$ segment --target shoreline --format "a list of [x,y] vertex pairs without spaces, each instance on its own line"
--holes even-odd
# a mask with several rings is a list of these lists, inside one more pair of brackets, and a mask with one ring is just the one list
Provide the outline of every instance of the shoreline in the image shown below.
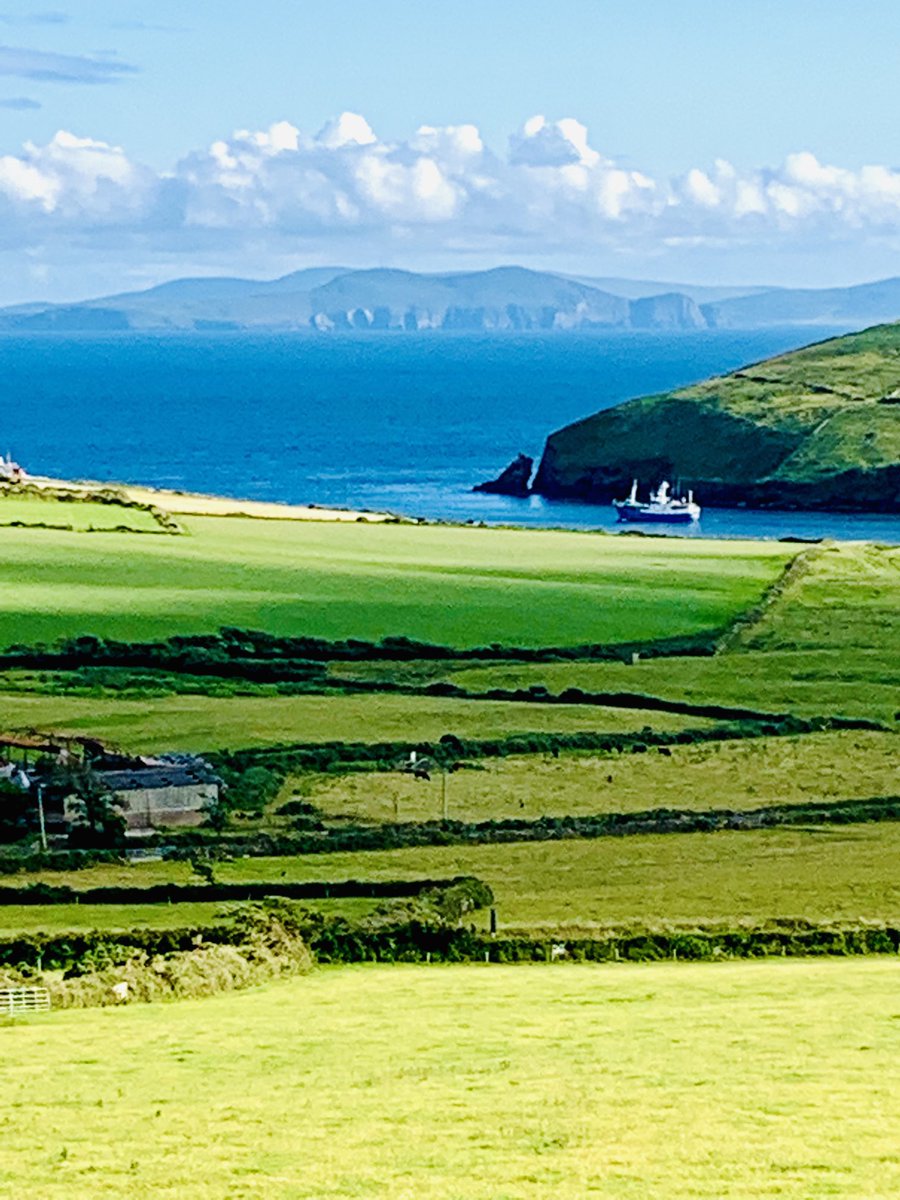
[[105,489],[117,489],[129,498],[144,503],[154,503],[175,515],[233,517],[296,521],[357,522],[379,523],[405,521],[415,522],[416,518],[406,518],[387,512],[324,507],[313,504],[301,505],[269,501],[260,501],[119,482],[88,480],[68,480],[29,474],[23,482],[46,490],[63,489],[85,493]]
[[[825,541],[900,544],[900,530],[873,535],[869,530],[858,530],[858,536],[842,536],[826,531],[797,532],[787,528],[780,532],[749,530],[715,533],[698,524],[697,528],[623,522],[576,525],[548,520],[546,524],[517,520],[514,514],[485,514],[483,518],[418,516],[386,510],[372,510],[257,500],[108,480],[68,479],[28,474],[22,483],[47,492],[56,489],[85,494],[106,489],[115,490],[141,504],[152,504],[175,516],[238,518],[294,522],[393,524],[530,531],[579,533],[618,537],[687,540],[814,543]],[[785,510],[705,506],[710,514],[746,513],[799,518],[820,516],[885,518],[886,514]],[[568,501],[582,509],[595,510],[599,516],[608,506],[582,501]],[[889,521],[896,514],[887,514]]]

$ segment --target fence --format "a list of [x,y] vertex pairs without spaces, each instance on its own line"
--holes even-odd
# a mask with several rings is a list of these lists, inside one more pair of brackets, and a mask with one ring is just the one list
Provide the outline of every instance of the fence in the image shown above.
[[15,1015],[34,1012],[47,1011],[51,1008],[49,994],[46,988],[40,987],[19,987],[15,988],[0,988],[0,1015]]

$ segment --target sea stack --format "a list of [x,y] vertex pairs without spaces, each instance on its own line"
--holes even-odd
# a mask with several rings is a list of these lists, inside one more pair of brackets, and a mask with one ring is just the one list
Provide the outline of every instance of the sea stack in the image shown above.
[[530,494],[530,483],[534,462],[532,458],[524,454],[520,453],[502,472],[496,479],[484,482],[475,486],[472,491],[525,498]]

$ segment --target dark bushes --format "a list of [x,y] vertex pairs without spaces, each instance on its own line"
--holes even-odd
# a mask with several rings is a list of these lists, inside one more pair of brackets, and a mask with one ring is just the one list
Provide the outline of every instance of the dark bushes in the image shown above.
[[324,772],[334,769],[391,769],[414,750],[447,765],[460,758],[473,759],[525,754],[571,751],[632,752],[636,746],[664,746],[766,736],[793,735],[827,729],[881,729],[876,722],[836,718],[802,718],[790,716],[776,716],[763,719],[743,719],[715,726],[674,732],[647,729],[625,733],[608,733],[597,731],[521,734],[486,740],[464,739],[448,734],[435,743],[419,742],[364,743],[336,742],[312,744],[299,743],[208,754],[208,758],[218,766],[240,771],[252,766],[263,765],[283,775],[305,771]]
[[376,643],[353,639],[334,641],[311,637],[281,637],[261,632],[224,627],[216,634],[177,636],[155,643],[129,643],[89,636],[63,640],[51,645],[13,646],[0,656],[0,668],[64,669],[82,666],[154,667],[174,671],[190,670],[194,674],[226,674],[260,680],[307,678],[312,664],[333,661],[373,661],[452,660],[542,662],[589,660],[631,661],[634,652],[644,657],[683,655],[712,655],[716,645],[716,633],[619,644],[540,648],[495,645],[462,649],[389,636]]
[[392,898],[427,895],[443,897],[445,893],[452,894],[461,905],[476,908],[490,904],[493,898],[490,888],[478,879],[461,876],[448,879],[389,880],[349,880],[329,882],[291,882],[287,881],[234,883],[162,884],[145,887],[111,886],[81,889],[43,883],[36,883],[24,888],[0,887],[0,905],[35,905],[83,903],[120,905],[208,901],[259,901],[275,897],[294,900],[353,898]]

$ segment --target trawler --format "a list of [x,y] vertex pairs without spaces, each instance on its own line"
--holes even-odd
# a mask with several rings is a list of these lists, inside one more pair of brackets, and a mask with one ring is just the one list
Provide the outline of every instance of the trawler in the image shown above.
[[686,497],[673,497],[670,492],[670,486],[667,481],[663,481],[656,492],[651,492],[647,502],[640,502],[637,497],[638,481],[634,480],[631,491],[627,499],[613,502],[620,521],[670,523],[691,523],[699,520],[702,508],[693,500],[693,492],[689,491]]

